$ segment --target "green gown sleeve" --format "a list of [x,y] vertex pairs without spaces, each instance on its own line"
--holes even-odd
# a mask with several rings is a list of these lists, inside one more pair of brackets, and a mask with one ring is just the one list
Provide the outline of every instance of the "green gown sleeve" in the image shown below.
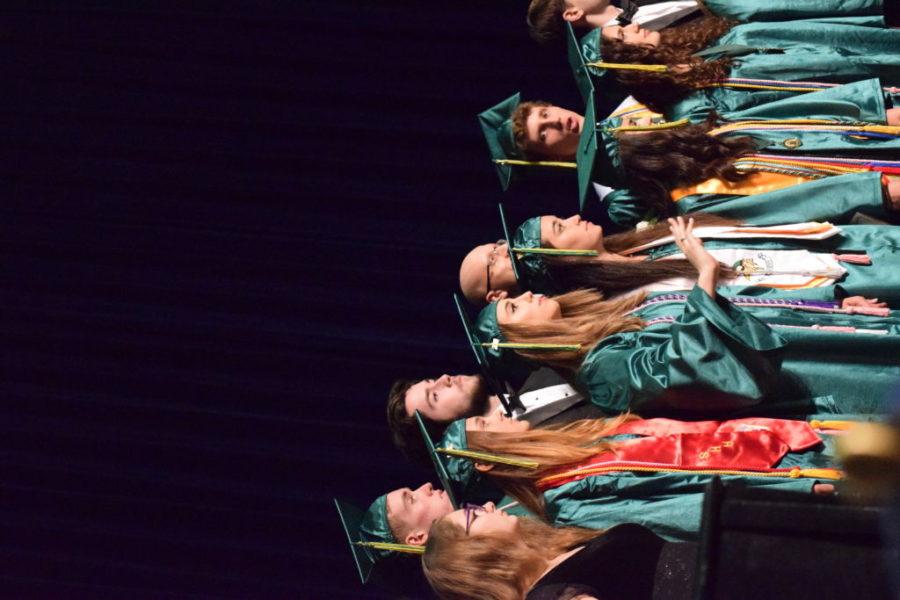
[[[692,473],[631,473],[623,472],[610,476],[593,476],[549,490],[544,494],[548,516],[553,524],[559,526],[578,526],[597,529],[605,529],[621,523],[638,523],[669,540],[695,540],[700,527],[703,493],[712,476]],[[772,487],[783,490],[810,493],[817,480],[807,478],[787,479],[778,478],[723,476],[724,482],[740,481],[749,485]]]
[[882,13],[882,0],[703,0],[703,4],[715,15],[743,21],[782,21],[832,16],[878,15]]
[[785,346],[784,339],[755,317],[718,296],[712,298],[696,286],[688,297],[683,313],[664,331],[644,330],[611,336],[601,341],[585,358],[577,377],[588,390],[594,403],[610,415],[631,409],[638,412],[652,401],[687,410],[707,410],[711,408],[734,408],[756,403],[766,394],[765,386],[775,368],[764,353]]
[[629,189],[617,189],[604,197],[601,203],[606,211],[609,218],[613,223],[623,229],[628,229],[632,228],[640,221],[650,216],[651,210],[636,196]]
[[848,223],[855,213],[859,212],[883,219],[888,217],[884,207],[881,175],[877,172],[862,172],[824,178],[770,192],[751,195],[697,194],[683,197],[674,205],[679,214],[694,212],[711,213],[738,220],[746,224],[762,226],[811,221],[828,221],[838,224]]
[[785,97],[774,101],[749,107],[740,111],[721,116],[729,121],[748,120],[819,119],[825,119],[848,123],[865,122],[875,124],[886,124],[887,120],[885,97],[880,78],[868,78],[862,80],[804,94]]

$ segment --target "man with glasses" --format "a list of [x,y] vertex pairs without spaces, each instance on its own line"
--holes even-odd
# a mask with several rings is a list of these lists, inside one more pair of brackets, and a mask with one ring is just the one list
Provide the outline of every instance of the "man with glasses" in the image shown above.
[[502,299],[510,295],[517,295],[520,291],[510,263],[507,244],[505,240],[500,240],[494,243],[484,244],[476,247],[466,255],[462,262],[459,275],[460,287],[468,301],[477,306]]

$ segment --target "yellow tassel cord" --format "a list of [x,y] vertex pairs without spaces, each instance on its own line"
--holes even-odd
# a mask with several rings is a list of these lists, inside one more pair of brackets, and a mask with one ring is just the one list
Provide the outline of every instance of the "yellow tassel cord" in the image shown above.
[[576,169],[578,164],[574,162],[556,161],[532,161],[512,159],[494,159],[494,163],[499,165],[516,166],[532,166],[545,167],[568,168]]
[[479,344],[483,347],[491,348],[495,350],[500,348],[530,350],[550,350],[573,351],[577,351],[581,349],[581,344],[540,344],[524,343],[500,342],[495,340],[494,342],[484,343]]
[[827,88],[794,87],[788,86],[774,86],[758,84],[720,82],[701,85],[699,89],[714,87],[724,87],[745,89],[764,90],[786,91],[795,92],[811,92],[820,91]]
[[537,247],[533,248],[521,248],[515,247],[510,250],[519,254],[541,254],[548,255],[571,256],[598,256],[599,252],[595,250],[581,249],[569,249],[541,248]]
[[709,135],[715,136],[725,133],[763,127],[770,130],[792,129],[799,125],[822,126],[816,130],[824,131],[836,131],[869,132],[893,135],[900,135],[900,126],[878,125],[850,125],[838,123],[832,120],[818,119],[786,119],[788,120],[750,121],[740,121],[723,125],[710,131]]
[[425,550],[424,546],[416,546],[403,544],[379,542],[355,542],[355,545],[381,550],[412,554],[424,554]]
[[536,483],[539,487],[551,484],[556,480],[579,475],[587,476],[615,472],[685,473],[716,475],[732,475],[752,477],[785,478],[808,478],[838,480],[843,478],[843,472],[836,469],[802,469],[798,467],[793,468],[789,471],[773,472],[763,472],[723,469],[684,469],[660,467],[633,467],[614,466],[610,467],[598,467],[586,469],[577,469],[542,478]]
[[625,126],[614,128],[610,128],[609,131],[617,133],[624,132],[624,133],[633,132],[643,132],[663,130],[681,127],[690,124],[689,119],[685,118],[676,121],[654,124],[643,126]]
[[586,66],[604,69],[621,70],[630,70],[652,72],[665,72],[669,69],[666,65],[644,64],[612,63],[601,61],[596,61],[598,62],[586,63]]
[[451,456],[466,458],[478,462],[497,464],[502,464],[531,470],[539,468],[539,462],[513,458],[475,451],[447,448],[437,448],[436,452]]
[[853,421],[835,420],[820,420],[814,419],[808,422],[812,428],[816,430],[849,430],[857,426],[859,424]]

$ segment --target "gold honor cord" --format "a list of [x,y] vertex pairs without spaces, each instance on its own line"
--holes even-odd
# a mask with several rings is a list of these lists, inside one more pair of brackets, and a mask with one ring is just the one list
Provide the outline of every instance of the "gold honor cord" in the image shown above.
[[539,463],[535,461],[514,458],[475,451],[450,448],[437,448],[436,452],[452,456],[469,459],[473,461],[496,464],[500,464],[529,469],[538,469]]
[[510,249],[517,254],[541,254],[548,255],[571,256],[598,256],[599,254],[598,250],[582,249],[568,249],[546,248],[539,247],[531,248],[522,248],[514,247]]
[[664,72],[668,71],[668,65],[648,64],[612,63],[603,61],[598,61],[596,62],[586,63],[586,66],[605,69],[620,70],[630,70],[652,72]]
[[380,550],[411,554],[424,554],[425,550],[424,546],[418,546],[394,543],[378,542],[354,542],[355,545]]
[[545,477],[536,482],[539,487],[551,484],[556,480],[576,476],[585,476],[627,471],[632,472],[671,473],[691,473],[713,475],[731,475],[753,477],[784,478],[809,478],[839,480],[843,478],[843,472],[837,469],[821,468],[815,468],[803,469],[796,467],[783,471],[765,472],[749,471],[734,469],[715,469],[660,467],[619,466],[611,466],[582,469],[577,469],[554,475]]
[[758,84],[737,83],[727,82],[717,82],[719,83],[702,84],[699,89],[715,87],[724,87],[744,89],[763,90],[785,91],[794,92],[813,92],[831,88],[788,86],[782,86]]
[[881,133],[891,135],[900,135],[900,126],[882,125],[852,125],[836,123],[832,120],[800,119],[791,119],[787,120],[749,121],[743,121],[726,124],[710,131],[709,134],[714,136],[734,131],[740,131],[746,128],[770,130],[795,130],[797,125],[812,125],[811,131],[855,132],[862,132]]
[[568,168],[576,169],[578,164],[574,162],[558,161],[532,161],[513,159],[494,159],[494,163],[499,165],[514,166],[534,166],[545,167]]
[[525,343],[501,342],[496,339],[492,342],[486,343],[481,343],[480,346],[496,350],[501,348],[529,350],[549,350],[572,351],[579,351],[581,348],[581,344],[575,344]]

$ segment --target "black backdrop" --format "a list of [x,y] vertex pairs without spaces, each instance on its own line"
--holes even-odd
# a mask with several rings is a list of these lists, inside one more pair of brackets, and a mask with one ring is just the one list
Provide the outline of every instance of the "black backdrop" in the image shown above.
[[505,200],[516,222],[543,207],[566,215],[576,208],[574,186],[501,195],[474,114],[517,90],[573,107],[578,99],[562,49],[544,50],[527,39],[523,1],[232,3],[213,1],[155,3],[151,8],[111,2],[70,2],[61,7],[6,3],[0,14],[0,173],[2,222],[0,280],[4,365],[0,420],[0,590],[28,595],[364,597],[359,583],[330,499],[336,494],[365,505],[381,491],[434,477],[428,470],[405,463],[390,445],[384,414],[387,388],[397,376],[423,376],[473,368],[451,302],[458,262],[469,246],[497,238],[496,201]]

